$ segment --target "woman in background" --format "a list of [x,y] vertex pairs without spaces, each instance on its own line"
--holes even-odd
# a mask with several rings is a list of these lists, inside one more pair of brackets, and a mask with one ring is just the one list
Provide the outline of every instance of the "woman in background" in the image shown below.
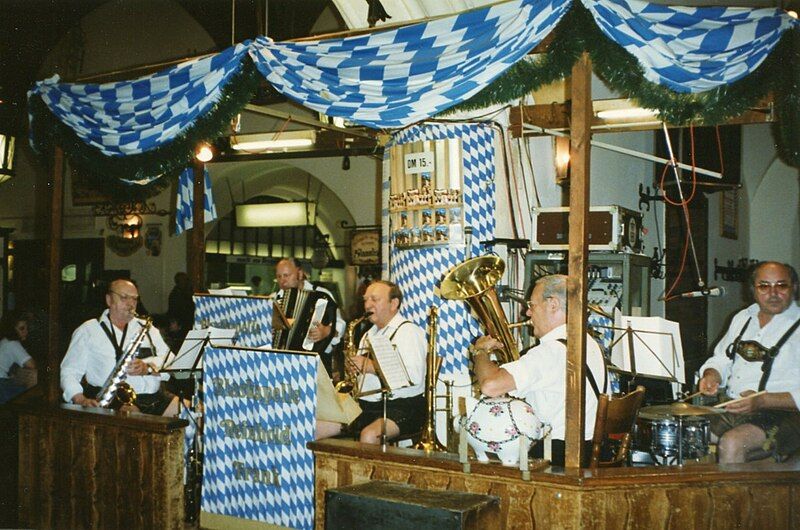
[[17,365],[25,368],[36,369],[35,363],[22,344],[28,337],[28,321],[20,312],[8,312],[0,323],[0,372],[0,403],[4,403],[26,389],[12,378],[12,366]]

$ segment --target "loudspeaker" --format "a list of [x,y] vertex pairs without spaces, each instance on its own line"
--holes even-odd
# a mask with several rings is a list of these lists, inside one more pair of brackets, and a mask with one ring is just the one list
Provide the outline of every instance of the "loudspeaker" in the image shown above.
[[484,529],[500,527],[500,502],[499,497],[455,491],[435,491],[418,488],[405,484],[382,481],[374,481],[362,484],[326,490],[325,495],[325,529],[351,528],[362,530],[374,529],[379,530],[419,530],[425,528],[434,528],[438,530]]

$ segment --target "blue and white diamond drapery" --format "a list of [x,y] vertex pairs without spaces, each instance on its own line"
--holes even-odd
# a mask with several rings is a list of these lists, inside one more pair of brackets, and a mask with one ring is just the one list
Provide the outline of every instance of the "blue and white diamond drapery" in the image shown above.
[[170,142],[192,125],[200,117],[210,110],[219,99],[225,85],[240,68],[248,49],[249,41],[214,55],[185,62],[160,72],[130,81],[101,84],[82,84],[58,83],[58,76],[36,83],[28,95],[39,95],[50,110],[85,142],[108,156],[124,156],[142,153]]
[[[109,156],[140,154],[168,144],[213,108],[227,82],[240,70],[246,53],[253,59],[261,73],[281,92],[312,109],[374,127],[384,128],[404,126],[436,114],[476,94],[541,41],[572,6],[572,0],[515,0],[454,16],[362,36],[314,41],[274,43],[263,37],[233,47],[213,56],[189,61],[156,74],[131,81],[98,85],[61,84],[55,78],[37,83],[29,96],[39,95],[50,110],[88,144]],[[798,21],[775,9],[685,8],[652,5],[634,0],[582,0],[605,35],[637,57],[648,79],[680,92],[698,92],[731,83],[753,72],[775,47],[784,31],[798,26]]]
[[754,71],[773,50],[785,30],[797,25],[797,21],[778,9],[754,9],[717,7],[705,8],[676,7],[653,4],[636,0],[582,0],[604,34],[637,58],[642,66],[649,81],[666,86],[677,92],[701,92],[732,83]]
[[570,3],[562,0],[523,0],[499,5],[429,22],[363,36],[307,42],[274,43],[263,37],[256,38],[250,53],[258,69],[277,90],[305,106],[331,116],[340,116],[361,124],[374,127],[401,127],[429,117],[469,98],[524,56],[549,33],[568,10]]
[[[187,230],[193,228],[193,199],[194,189],[192,168],[187,168],[180,174],[178,185],[178,190],[176,196],[176,223],[175,234],[178,235]],[[213,200],[212,189],[208,169],[204,167],[204,222],[207,223],[216,219],[217,215],[216,208]]]

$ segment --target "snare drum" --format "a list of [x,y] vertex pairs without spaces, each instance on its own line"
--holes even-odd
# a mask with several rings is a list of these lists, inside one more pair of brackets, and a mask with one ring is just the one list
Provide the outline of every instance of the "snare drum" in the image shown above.
[[707,455],[710,437],[710,421],[706,418],[695,416],[685,416],[679,421],[676,417],[664,418],[653,418],[641,415],[637,420],[636,433],[634,447],[639,450],[648,452],[653,456],[666,458],[679,456],[679,440],[682,440],[682,455],[684,459],[695,459]]

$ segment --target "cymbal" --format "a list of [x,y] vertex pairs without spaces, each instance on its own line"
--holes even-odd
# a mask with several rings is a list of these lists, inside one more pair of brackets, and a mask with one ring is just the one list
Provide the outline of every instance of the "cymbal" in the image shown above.
[[723,413],[723,409],[697,405],[681,402],[669,404],[648,406],[640,409],[640,415],[654,419],[661,418],[668,416],[699,416]]

